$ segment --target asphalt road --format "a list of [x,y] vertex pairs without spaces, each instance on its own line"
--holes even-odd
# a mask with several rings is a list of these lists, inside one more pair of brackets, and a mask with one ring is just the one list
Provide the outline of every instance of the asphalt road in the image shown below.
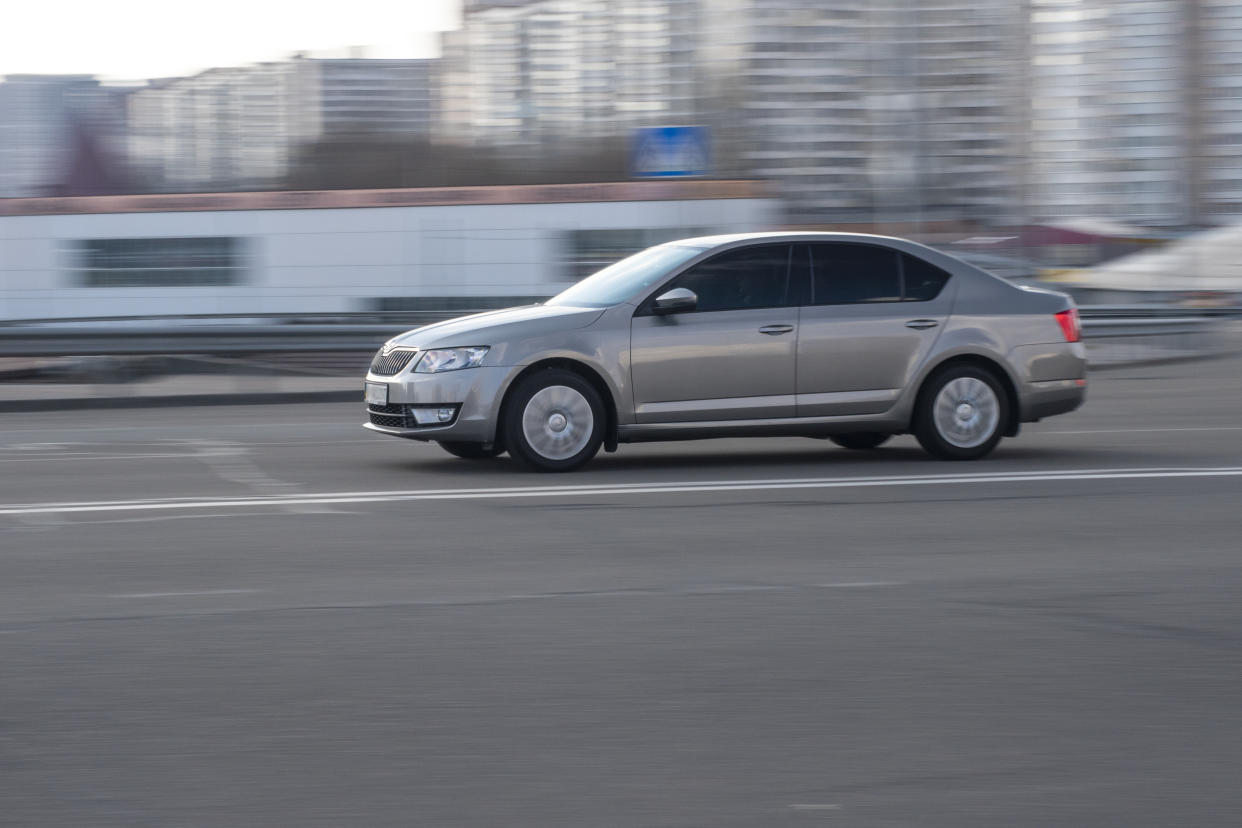
[[1242,360],[1222,360],[1096,374],[1084,410],[1030,427],[983,462],[951,465],[926,459],[910,437],[865,454],[802,438],[625,446],[575,475],[530,476],[503,459],[476,463],[360,430],[361,405],[279,405],[0,415],[0,824],[19,826],[1135,826],[1242,825]]

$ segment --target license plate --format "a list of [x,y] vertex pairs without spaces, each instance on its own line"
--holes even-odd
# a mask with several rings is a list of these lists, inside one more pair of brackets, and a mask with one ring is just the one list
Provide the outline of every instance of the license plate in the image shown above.
[[388,404],[388,397],[389,385],[382,383],[365,382],[365,401],[371,405],[378,405],[382,406]]

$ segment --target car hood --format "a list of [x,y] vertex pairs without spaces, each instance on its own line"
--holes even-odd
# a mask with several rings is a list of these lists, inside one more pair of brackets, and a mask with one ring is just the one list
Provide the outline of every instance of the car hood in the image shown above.
[[403,333],[389,341],[390,345],[414,346],[420,349],[485,345],[494,347],[507,339],[549,334],[585,327],[600,317],[605,309],[559,306],[531,305],[470,315],[432,324]]

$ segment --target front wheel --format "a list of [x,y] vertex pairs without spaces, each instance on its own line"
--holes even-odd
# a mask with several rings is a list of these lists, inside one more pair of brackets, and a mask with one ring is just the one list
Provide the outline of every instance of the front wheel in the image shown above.
[[485,447],[483,443],[452,441],[442,441],[438,444],[447,452],[457,457],[465,459],[489,459],[494,458],[504,452],[504,448],[499,446]]
[[546,472],[569,471],[582,466],[597,453],[602,443],[606,419],[604,406],[599,394],[585,379],[574,373],[557,369],[548,369],[524,378],[514,390],[506,406],[503,429],[510,456],[531,469]]
[[843,448],[855,450],[868,450],[876,448],[888,441],[893,436],[887,433],[873,432],[857,432],[828,436],[832,442]]
[[998,379],[987,369],[971,365],[957,365],[933,375],[924,387],[916,406],[913,431],[925,451],[941,459],[958,460],[978,459],[990,453],[1000,441],[1009,416],[1008,399]]

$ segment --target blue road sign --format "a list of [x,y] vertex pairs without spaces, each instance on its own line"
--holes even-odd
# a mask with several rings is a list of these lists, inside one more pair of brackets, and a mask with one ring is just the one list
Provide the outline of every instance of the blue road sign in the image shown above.
[[637,178],[654,177],[681,177],[708,175],[710,164],[709,128],[701,126],[644,127],[634,131],[631,160],[632,175]]

